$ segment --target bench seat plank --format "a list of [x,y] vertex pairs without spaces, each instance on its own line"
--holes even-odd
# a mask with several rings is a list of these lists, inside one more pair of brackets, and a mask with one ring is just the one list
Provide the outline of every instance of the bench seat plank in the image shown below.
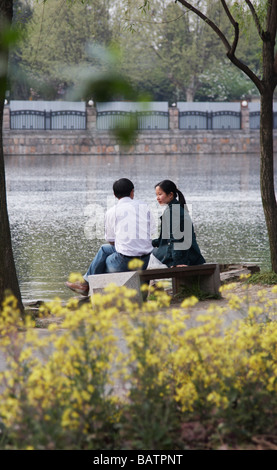
[[202,265],[156,269],[152,269],[141,271],[139,272],[141,283],[151,281],[149,280],[167,279],[171,278],[173,282],[173,294],[178,293],[182,285],[191,285],[196,279],[201,289],[206,292],[214,294],[219,292],[220,280],[220,274],[219,265],[214,263],[206,263]]

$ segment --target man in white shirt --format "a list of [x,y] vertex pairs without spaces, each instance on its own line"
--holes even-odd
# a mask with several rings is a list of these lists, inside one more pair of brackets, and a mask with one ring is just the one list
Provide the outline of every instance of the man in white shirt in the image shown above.
[[84,277],[84,282],[78,282],[74,283],[66,282],[66,286],[72,290],[83,295],[88,295],[89,290],[88,275],[128,271],[128,264],[134,258],[143,260],[143,265],[141,269],[146,269],[149,261],[150,255],[153,249],[152,244],[152,236],[155,230],[155,223],[149,208],[145,202],[134,199],[134,185],[129,179],[121,178],[113,184],[114,195],[118,199],[118,203],[107,211],[105,222],[105,238],[109,243],[101,246]]

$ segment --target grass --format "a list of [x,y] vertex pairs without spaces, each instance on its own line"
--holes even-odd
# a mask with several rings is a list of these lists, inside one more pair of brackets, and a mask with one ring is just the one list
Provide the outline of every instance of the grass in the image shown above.
[[180,301],[188,297],[194,296],[200,301],[211,299],[221,299],[221,295],[220,293],[216,294],[208,293],[202,290],[199,285],[198,283],[194,283],[194,284],[182,286],[179,293],[175,294],[174,297],[175,300],[180,300]]
[[272,271],[265,271],[263,272],[258,272],[251,275],[245,282],[249,284],[256,284],[269,285],[273,285],[277,284],[277,274]]
[[[173,295],[172,296],[172,301],[179,302],[180,302],[186,298],[193,296],[194,296],[200,301],[212,299],[221,299],[222,297],[220,293],[216,294],[208,293],[204,291],[200,288],[199,283],[196,282],[190,285],[184,285],[180,288],[178,293]],[[150,294],[149,294],[147,299],[150,300],[157,300],[156,292],[155,291]]]

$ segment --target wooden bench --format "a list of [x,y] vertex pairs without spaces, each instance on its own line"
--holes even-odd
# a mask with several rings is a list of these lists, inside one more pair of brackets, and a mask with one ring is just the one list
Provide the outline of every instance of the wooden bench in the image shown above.
[[192,286],[197,282],[197,284],[202,291],[211,294],[218,294],[220,285],[220,270],[218,264],[205,263],[203,265],[179,267],[156,269],[148,269],[139,272],[140,280],[141,284],[145,283],[151,280],[172,279],[173,294],[177,294],[183,285]]

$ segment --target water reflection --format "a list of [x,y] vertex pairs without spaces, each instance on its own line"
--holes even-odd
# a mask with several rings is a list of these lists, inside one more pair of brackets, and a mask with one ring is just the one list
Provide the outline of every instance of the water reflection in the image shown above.
[[[63,286],[70,271],[85,272],[90,261],[101,243],[102,239],[87,239],[84,232],[89,216],[88,206],[97,204],[105,210],[108,198],[113,198],[111,191],[113,181],[123,176],[129,178],[135,183],[135,197],[147,200],[156,209],[154,185],[162,179],[171,178],[184,193],[190,206],[199,244],[206,260],[220,263],[237,262],[254,262],[263,267],[269,267],[269,250],[259,188],[259,155],[208,155],[160,156],[151,156],[15,156],[6,158],[6,170],[8,205],[14,251],[23,300],[41,299],[47,300],[57,296],[67,300],[72,294]],[[97,221],[101,233],[102,218]]]

